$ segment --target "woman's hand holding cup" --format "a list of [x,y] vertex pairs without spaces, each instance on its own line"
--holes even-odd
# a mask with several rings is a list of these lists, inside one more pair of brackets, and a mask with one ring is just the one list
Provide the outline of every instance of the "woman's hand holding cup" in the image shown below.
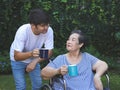
[[60,67],[59,70],[59,74],[64,75],[68,72],[68,68],[67,70],[68,67],[65,65],[64,65]]

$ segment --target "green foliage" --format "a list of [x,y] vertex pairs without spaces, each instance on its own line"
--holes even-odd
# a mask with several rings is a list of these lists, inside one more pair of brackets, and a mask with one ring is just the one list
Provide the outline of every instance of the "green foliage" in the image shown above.
[[97,57],[101,57],[101,54],[96,50],[98,49],[94,49],[96,48],[92,45],[88,45],[90,46],[86,47],[84,51],[85,51]]
[[[80,29],[87,34],[90,44],[94,46],[95,50],[91,47],[89,47],[90,52],[93,52],[98,58],[101,54],[105,56],[111,57],[116,57],[120,56],[120,29],[120,11],[119,13],[120,7],[120,1],[118,0],[53,0],[25,0],[0,0],[0,12],[1,10],[0,17],[0,44],[1,49],[0,47],[1,56],[3,56],[4,51],[9,51],[10,46],[14,38],[15,33],[19,26],[25,23],[28,23],[28,15],[31,9],[36,8],[42,8],[46,11],[47,11],[50,17],[51,21],[50,25],[51,25],[54,31],[55,39],[55,56],[56,56],[61,53],[63,53],[66,41],[71,31],[75,29]],[[2,58],[4,57],[0,57],[0,61],[1,60],[6,60],[6,57]]]
[[65,54],[67,51],[65,47],[63,48],[56,48],[52,51],[54,52],[53,57],[55,57],[61,54]]
[[7,74],[11,73],[11,69],[9,57],[8,52],[5,52],[1,54],[0,52],[0,74]]
[[[120,7],[119,8],[120,1],[118,0],[94,0],[90,1],[86,0],[57,0],[53,1],[45,0],[35,0],[37,1],[32,0],[18,1],[12,0],[6,1],[8,0],[3,0],[1,1],[0,2],[2,3],[0,6],[1,13],[0,14],[0,36],[1,34],[0,43],[0,47],[4,47],[0,51],[7,50],[8,50],[13,39],[16,31],[19,26],[25,23],[27,23],[28,15],[29,11],[34,8],[42,8],[46,11],[47,11],[50,17],[51,21],[51,25],[54,30],[55,40],[55,47],[58,48],[63,48],[64,45],[68,37],[70,32],[75,29],[80,29],[85,32],[88,36],[90,41],[100,53],[102,53],[106,55],[111,55],[116,56],[120,55],[119,50],[120,52],[120,48],[118,48],[120,44],[119,34],[120,30],[120,24],[119,26],[120,21],[119,17],[120,13],[119,11]],[[6,38],[9,37],[9,39]]]
[[115,33],[115,38],[118,43],[120,40],[120,32],[116,32],[118,33]]
[[108,64],[110,70],[116,70],[120,71],[120,64],[118,63],[117,62],[117,58],[116,57],[108,56],[103,55],[105,54],[100,54],[97,50],[93,45],[88,45],[90,46],[86,47],[84,51],[85,51],[91,54],[104,61]]

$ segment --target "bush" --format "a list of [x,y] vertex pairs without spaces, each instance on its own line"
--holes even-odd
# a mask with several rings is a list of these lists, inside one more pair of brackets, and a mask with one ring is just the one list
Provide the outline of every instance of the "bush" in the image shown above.
[[117,61],[117,58],[112,56],[106,56],[102,54],[100,54],[96,48],[92,45],[88,45],[90,46],[86,47],[84,51],[89,52],[91,54],[104,61],[108,64],[109,68],[109,70],[112,70],[119,71],[120,74],[120,65]]
[[11,68],[9,56],[8,52],[5,51],[5,52],[1,54],[0,52],[0,74],[7,74],[11,73]]
[[9,0],[10,1],[5,0],[1,0],[0,3],[2,3],[0,6],[0,12],[1,10],[0,17],[0,36],[1,34],[0,42],[1,51],[8,50],[10,45],[13,40],[16,31],[19,26],[23,24],[28,22],[28,14],[31,9],[36,8],[42,8],[46,11],[47,11],[50,17],[51,21],[50,25],[51,25],[54,31],[55,39],[55,46],[58,48],[63,48],[63,46],[71,31],[75,29],[80,29],[86,33],[89,37],[91,44],[95,46],[100,53],[111,56],[111,55],[116,56],[120,56],[120,47],[119,49],[120,41],[120,24],[119,26],[120,21],[119,17],[120,13],[119,11],[120,7],[119,8],[120,1],[118,0],[94,0],[90,1],[86,0],[57,0],[53,1],[47,0]]

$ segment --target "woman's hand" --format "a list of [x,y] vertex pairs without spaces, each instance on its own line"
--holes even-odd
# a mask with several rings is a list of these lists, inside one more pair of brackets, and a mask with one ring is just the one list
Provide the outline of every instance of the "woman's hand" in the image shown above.
[[64,75],[68,72],[68,67],[65,65],[64,65],[60,67],[59,70],[59,74]]
[[95,74],[94,77],[94,81],[96,90],[103,90],[103,85],[102,84],[101,77],[99,75]]

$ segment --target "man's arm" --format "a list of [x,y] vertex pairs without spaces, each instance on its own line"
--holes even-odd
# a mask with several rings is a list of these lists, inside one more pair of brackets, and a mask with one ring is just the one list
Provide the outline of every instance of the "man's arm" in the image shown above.
[[[27,52],[21,52],[14,50],[14,57],[16,61],[22,61],[29,58],[34,57],[34,58],[39,58],[39,53],[39,49],[34,49],[33,51]],[[52,50],[49,50],[48,54],[49,58],[52,56]],[[42,60],[45,60],[43,59],[41,57],[41,59],[39,59],[38,59],[39,61],[37,62],[41,61],[41,60],[42,59]]]
[[53,49],[49,50],[48,54],[48,58],[50,58],[53,54],[53,50],[51,50]]
[[22,61],[26,59],[31,58],[33,56],[33,52],[32,51],[28,52],[21,52],[14,50],[14,57],[16,61]]
[[21,52],[14,50],[14,57],[16,61],[22,61],[29,58],[34,57],[36,58],[39,57],[39,49],[34,49],[33,51],[25,52]]

